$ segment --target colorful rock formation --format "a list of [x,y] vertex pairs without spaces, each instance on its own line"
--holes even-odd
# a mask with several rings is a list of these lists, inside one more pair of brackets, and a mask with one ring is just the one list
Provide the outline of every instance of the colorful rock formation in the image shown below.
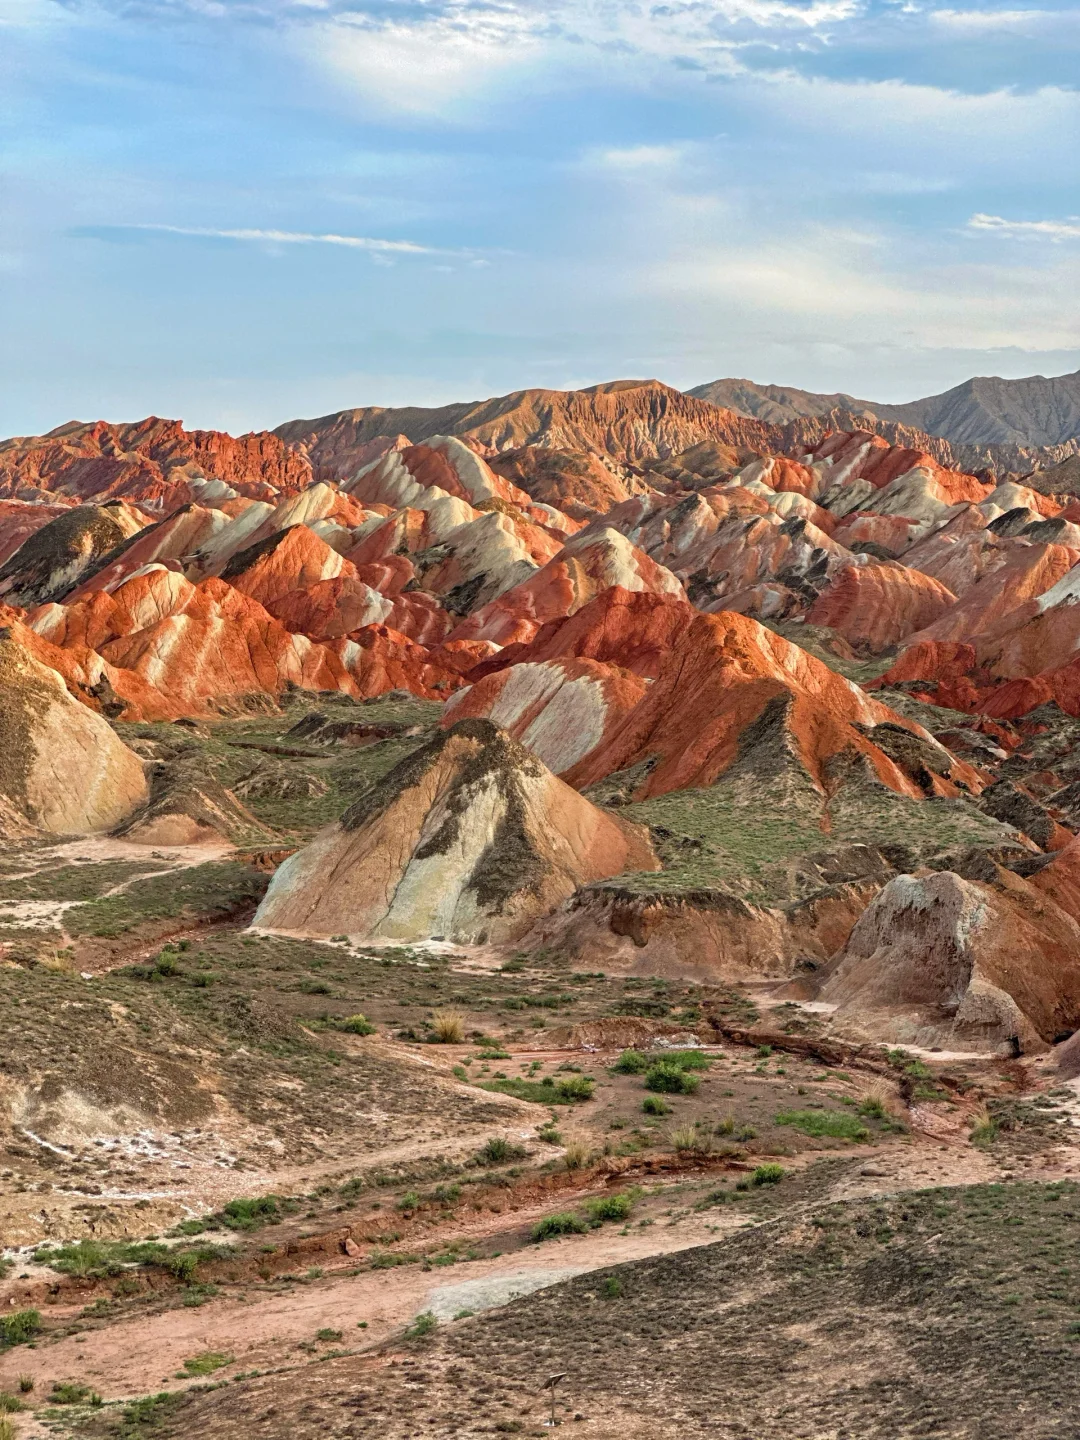
[[585,883],[626,870],[658,868],[645,830],[606,814],[557,778],[528,751],[486,720],[463,720],[401,763],[329,828],[278,868],[253,923],[265,929],[321,935],[341,932],[367,938],[410,940],[436,934],[459,942],[496,943],[514,939]]

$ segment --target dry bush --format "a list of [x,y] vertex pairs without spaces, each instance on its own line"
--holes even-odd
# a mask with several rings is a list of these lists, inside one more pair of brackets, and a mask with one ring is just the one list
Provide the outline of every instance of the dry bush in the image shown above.
[[449,1044],[463,1044],[465,1037],[465,1018],[460,1011],[449,1009],[442,1009],[434,1012],[431,1022],[431,1037],[436,1043]]
[[590,1147],[582,1140],[571,1141],[565,1148],[564,1159],[567,1170],[574,1170],[582,1168],[588,1164],[592,1153]]
[[712,1141],[707,1129],[691,1123],[687,1123],[674,1129],[670,1134],[670,1141],[674,1149],[681,1154],[706,1154],[712,1149]]

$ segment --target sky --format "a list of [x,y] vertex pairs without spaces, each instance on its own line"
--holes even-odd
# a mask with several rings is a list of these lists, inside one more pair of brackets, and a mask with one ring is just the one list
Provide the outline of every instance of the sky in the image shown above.
[[570,388],[615,378],[656,377],[682,389],[726,375],[894,402],[939,392],[974,374],[1061,374],[1080,366],[1080,10],[1074,0],[946,0],[205,0],[0,0],[0,435],[39,433],[72,419],[134,420],[151,413],[236,432],[357,405],[442,404],[535,386]]

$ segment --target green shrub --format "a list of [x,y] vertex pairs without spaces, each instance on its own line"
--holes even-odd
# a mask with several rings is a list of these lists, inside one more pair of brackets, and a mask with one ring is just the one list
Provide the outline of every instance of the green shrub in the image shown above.
[[437,1327],[437,1319],[433,1312],[427,1311],[416,1316],[406,1331],[406,1337],[410,1339],[418,1339],[430,1335]]
[[645,1086],[649,1091],[678,1094],[694,1094],[701,1082],[698,1075],[668,1060],[651,1065],[645,1075]]
[[591,1099],[594,1092],[594,1081],[588,1077],[579,1074],[570,1076],[565,1079],[557,1081],[555,1086],[556,1094],[565,1100],[574,1101],[585,1101]]
[[750,1177],[751,1185],[757,1187],[776,1184],[783,1180],[785,1172],[781,1165],[774,1163],[765,1163],[755,1168]]
[[524,1158],[528,1152],[522,1147],[514,1144],[502,1137],[494,1136],[489,1139],[478,1153],[477,1159],[483,1164],[488,1165],[501,1164],[512,1160]]
[[622,1285],[618,1276],[606,1276],[602,1282],[601,1293],[602,1297],[606,1299],[615,1299],[621,1297],[622,1293]]
[[340,1341],[343,1337],[343,1331],[329,1327],[325,1327],[318,1330],[315,1338],[321,1342],[331,1342]]
[[102,1406],[102,1398],[88,1386],[77,1382],[64,1382],[56,1381],[53,1385],[49,1398],[50,1403],[58,1405],[77,1405],[88,1404],[95,1407]]
[[0,1414],[20,1412],[25,1408],[22,1401],[18,1399],[15,1395],[5,1391],[0,1391]]
[[178,1280],[185,1285],[191,1282],[195,1279],[200,1259],[199,1251],[175,1251],[162,1261],[163,1267]]
[[864,1117],[879,1120],[886,1120],[890,1118],[889,1113],[884,1104],[878,1097],[866,1097],[857,1106],[857,1113]]
[[817,1138],[828,1137],[863,1142],[869,1138],[869,1131],[854,1115],[826,1111],[805,1110],[779,1112],[775,1118],[776,1124],[796,1128],[809,1136]]
[[250,1231],[262,1226],[279,1223],[282,1218],[282,1210],[288,1208],[279,1196],[272,1194],[259,1197],[234,1199],[226,1204],[217,1217],[223,1225],[233,1230]]
[[358,1013],[338,1021],[335,1028],[344,1032],[364,1036],[377,1033],[377,1027],[373,1024],[361,1013]]
[[539,1242],[562,1235],[587,1233],[587,1223],[579,1216],[570,1212],[564,1212],[545,1217],[534,1226],[531,1239],[535,1242]]
[[652,1063],[649,1057],[642,1052],[632,1049],[625,1049],[611,1068],[617,1073],[636,1074],[644,1073]]
[[41,1328],[41,1313],[35,1309],[28,1309],[0,1316],[0,1340],[6,1347],[28,1342]]
[[640,1191],[637,1189],[589,1199],[584,1206],[592,1226],[598,1227],[606,1221],[623,1221],[627,1219],[640,1197]]
[[655,1116],[663,1116],[671,1113],[671,1106],[657,1095],[647,1095],[642,1103],[642,1110],[645,1114]]

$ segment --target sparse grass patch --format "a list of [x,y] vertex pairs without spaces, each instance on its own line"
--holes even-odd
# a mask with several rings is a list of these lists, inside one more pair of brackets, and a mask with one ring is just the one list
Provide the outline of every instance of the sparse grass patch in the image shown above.
[[193,1357],[186,1358],[183,1362],[183,1372],[188,1377],[202,1376],[211,1374],[223,1368],[232,1363],[234,1358],[230,1353],[207,1351]]
[[707,1127],[699,1124],[688,1123],[674,1129],[669,1137],[673,1149],[679,1154],[708,1154],[712,1148],[712,1141]]
[[556,1081],[554,1077],[546,1077],[541,1081],[531,1081],[520,1078],[500,1078],[481,1082],[479,1088],[500,1093],[543,1105],[571,1104],[589,1100],[593,1094],[594,1082],[586,1076],[571,1076],[565,1079]]
[[571,1141],[565,1148],[564,1163],[567,1170],[574,1170],[582,1168],[589,1162],[592,1153],[590,1148],[584,1141]]
[[70,1405],[89,1405],[96,1408],[103,1404],[102,1397],[88,1386],[79,1382],[70,1381],[64,1382],[58,1381],[53,1384],[49,1397],[50,1403],[63,1406]]
[[998,1135],[1000,1128],[1000,1123],[984,1104],[972,1117],[972,1128],[970,1134],[970,1139],[973,1144],[982,1147],[990,1145]]
[[813,1138],[830,1137],[861,1143],[869,1139],[870,1132],[854,1115],[818,1110],[782,1111],[775,1116],[775,1124],[782,1126],[790,1126]]

